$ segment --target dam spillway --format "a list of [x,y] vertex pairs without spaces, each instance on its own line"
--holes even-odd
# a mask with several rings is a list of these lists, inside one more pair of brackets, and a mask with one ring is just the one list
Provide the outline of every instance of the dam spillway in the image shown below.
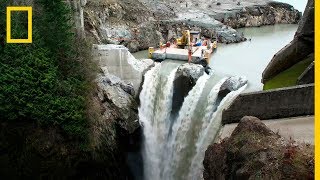
[[181,106],[177,115],[172,115],[172,109],[175,105],[172,100],[175,89],[174,82],[176,79],[176,74],[179,64],[172,64],[164,62],[160,64],[157,64],[146,73],[142,90],[140,94],[139,120],[143,128],[144,140],[143,150],[144,179],[153,179],[158,180],[165,179],[169,180],[190,179],[201,179],[202,173],[202,163],[205,151],[207,147],[214,139],[221,125],[221,118],[222,110],[239,94],[246,88],[246,79],[239,77],[229,77],[219,78],[214,75],[203,74],[198,79],[193,87],[185,98]]

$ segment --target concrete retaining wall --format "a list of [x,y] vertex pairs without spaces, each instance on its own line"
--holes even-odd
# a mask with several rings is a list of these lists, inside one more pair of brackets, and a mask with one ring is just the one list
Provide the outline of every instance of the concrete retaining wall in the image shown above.
[[93,49],[92,53],[95,61],[99,62],[99,65],[104,74],[110,74],[114,75],[118,77],[122,80],[128,83],[132,83],[136,95],[138,95],[139,89],[141,85],[143,78],[142,78],[145,72],[145,70],[154,65],[154,61],[150,59],[139,60],[134,58],[132,54],[128,50],[125,46],[119,45],[108,44],[106,45],[93,45]]
[[300,85],[314,83],[315,78],[314,63],[313,61],[308,67],[300,76],[297,81],[297,84]]
[[260,119],[274,119],[307,115],[314,115],[314,84],[307,84],[309,85],[304,85],[287,88],[278,89],[269,91],[265,91],[250,93],[242,94],[238,96],[235,100],[228,108],[224,110],[222,117],[222,124],[237,123],[244,116],[254,116]]

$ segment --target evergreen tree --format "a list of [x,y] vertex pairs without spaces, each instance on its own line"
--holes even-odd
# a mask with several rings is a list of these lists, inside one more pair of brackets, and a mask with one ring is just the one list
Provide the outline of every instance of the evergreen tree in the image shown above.
[[[82,139],[86,138],[87,125],[85,99],[88,85],[83,68],[79,59],[82,53],[76,50],[76,37],[72,30],[71,15],[70,10],[62,0],[36,0],[33,8],[34,12],[33,23],[33,44],[9,44],[3,43],[6,33],[4,29],[0,27],[0,37],[1,42],[0,55],[0,121],[34,121],[41,125],[57,125],[64,129],[66,133],[73,137]],[[27,31],[27,27],[26,23],[21,21],[25,19],[25,13],[12,16],[12,34],[18,37],[24,37]],[[0,12],[0,26],[5,28],[5,7],[8,3],[1,3]]]

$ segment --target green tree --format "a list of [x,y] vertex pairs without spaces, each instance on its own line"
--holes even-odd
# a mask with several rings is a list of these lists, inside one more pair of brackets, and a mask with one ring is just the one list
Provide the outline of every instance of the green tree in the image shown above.
[[[71,18],[71,11],[62,0],[36,0],[34,5],[33,30],[33,44],[1,44],[0,53],[0,121],[34,121],[44,126],[53,125],[58,125],[68,134],[73,137],[81,139],[85,139],[87,134],[88,124],[86,113],[86,93],[88,90],[88,84],[85,67],[81,61],[82,52],[78,50],[77,45],[78,41],[74,33]],[[12,17],[12,23],[16,25],[11,28],[16,37],[23,37],[27,31],[27,25],[20,21],[24,19],[26,14],[22,13]],[[4,7],[8,3],[0,4],[0,26],[5,28],[5,18]],[[2,43],[6,32],[0,28],[0,39]]]

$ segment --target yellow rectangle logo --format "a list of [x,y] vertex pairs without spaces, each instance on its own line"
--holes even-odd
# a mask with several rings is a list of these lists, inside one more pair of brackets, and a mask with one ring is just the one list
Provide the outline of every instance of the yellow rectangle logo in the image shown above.
[[[26,6],[13,6],[11,7],[7,7],[7,39],[7,43],[32,43],[32,7]],[[11,36],[11,12],[14,11],[27,11],[28,15],[28,39],[12,39]]]

